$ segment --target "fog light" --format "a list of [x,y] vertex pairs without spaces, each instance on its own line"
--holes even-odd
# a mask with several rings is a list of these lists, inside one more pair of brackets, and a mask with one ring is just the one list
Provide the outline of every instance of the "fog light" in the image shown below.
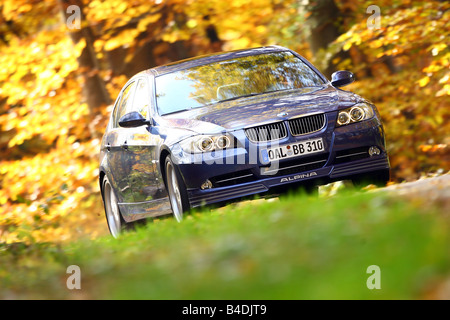
[[375,146],[371,146],[368,151],[368,152],[370,156],[379,155],[381,152],[379,148]]
[[212,188],[212,184],[210,180],[206,180],[201,186],[202,191],[203,190]]

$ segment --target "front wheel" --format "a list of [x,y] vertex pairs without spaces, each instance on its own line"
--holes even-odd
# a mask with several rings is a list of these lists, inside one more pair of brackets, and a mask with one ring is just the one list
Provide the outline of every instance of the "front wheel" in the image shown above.
[[171,205],[173,213],[175,219],[179,222],[183,219],[183,213],[189,210],[190,207],[187,194],[186,187],[180,173],[173,163],[169,155],[165,161],[165,168],[166,182],[169,198]]
[[118,206],[118,202],[113,189],[106,175],[103,179],[102,188],[103,198],[106,218],[108,225],[109,230],[111,234],[114,238],[117,238],[124,228],[126,224],[121,215],[120,210]]

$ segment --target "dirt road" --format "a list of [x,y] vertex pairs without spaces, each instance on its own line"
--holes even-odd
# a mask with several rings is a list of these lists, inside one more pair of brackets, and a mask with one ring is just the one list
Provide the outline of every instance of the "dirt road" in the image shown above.
[[450,212],[450,173],[444,175],[420,179],[416,181],[393,185],[377,190],[386,191],[413,199],[418,198],[427,201],[440,204]]

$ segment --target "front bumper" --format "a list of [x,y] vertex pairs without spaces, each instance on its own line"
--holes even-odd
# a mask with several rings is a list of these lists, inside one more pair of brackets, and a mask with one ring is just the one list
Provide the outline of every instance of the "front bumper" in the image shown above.
[[[336,114],[330,113],[327,117],[327,125],[321,131],[305,136],[299,137],[289,136],[281,141],[276,141],[280,145],[289,144],[308,139],[322,138],[325,145],[325,150],[316,154],[300,157],[281,160],[275,174],[271,175],[263,173],[268,166],[259,156],[252,155],[252,143],[248,141],[243,130],[233,132],[233,134],[244,147],[224,151],[217,155],[210,155],[209,161],[195,161],[180,149],[175,147],[172,151],[172,155],[177,155],[176,160],[187,187],[189,200],[191,207],[230,201],[234,199],[269,192],[277,187],[293,187],[297,184],[322,184],[334,181],[349,179],[355,176],[380,171],[388,171],[390,167],[385,145],[384,133],[381,123],[377,117],[366,121],[337,128],[334,127]],[[214,188],[202,190],[200,186],[207,180],[211,180]],[[367,152],[371,146],[376,146],[381,152],[377,155],[371,155]]]
[[390,167],[388,158],[385,154],[365,159],[342,164],[334,165],[318,169],[303,172],[295,174],[273,177],[231,186],[208,189],[204,190],[198,189],[189,189],[188,194],[191,207],[197,207],[203,205],[229,201],[238,198],[267,192],[274,187],[278,187],[283,185],[314,182],[318,180],[323,184],[348,178],[356,175],[363,174],[375,171],[389,170]]

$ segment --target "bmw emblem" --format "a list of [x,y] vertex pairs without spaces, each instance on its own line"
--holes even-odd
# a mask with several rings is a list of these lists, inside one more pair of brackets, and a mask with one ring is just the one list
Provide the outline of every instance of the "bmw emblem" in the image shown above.
[[282,112],[276,115],[279,117],[284,117],[288,116],[288,113],[286,112]]

